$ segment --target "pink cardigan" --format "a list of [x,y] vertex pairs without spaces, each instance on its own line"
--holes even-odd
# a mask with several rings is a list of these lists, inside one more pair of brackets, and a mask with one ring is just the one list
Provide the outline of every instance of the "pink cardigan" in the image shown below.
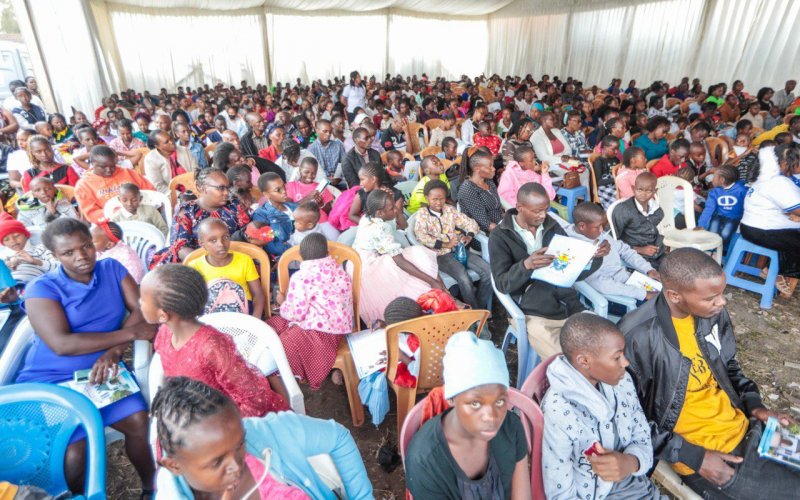
[[616,179],[616,184],[619,191],[619,198],[620,200],[632,197],[634,194],[634,184],[637,177],[642,173],[647,171],[646,169],[632,170],[622,165],[617,172]]
[[552,184],[552,180],[549,174],[542,175],[531,170],[527,171],[523,170],[519,164],[515,161],[509,162],[500,178],[498,189],[498,193],[500,197],[512,206],[516,206],[516,199],[517,193],[522,185],[530,182],[534,182],[542,185],[545,189],[550,199],[553,200],[556,194]]

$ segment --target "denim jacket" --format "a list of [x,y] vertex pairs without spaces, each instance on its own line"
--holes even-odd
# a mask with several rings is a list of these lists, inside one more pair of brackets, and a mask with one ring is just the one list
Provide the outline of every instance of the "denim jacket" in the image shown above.
[[[267,201],[253,213],[252,220],[265,223],[270,226],[274,234],[274,239],[266,245],[265,250],[271,256],[278,258],[287,250],[292,246],[289,243],[290,238],[294,231],[294,223],[293,218],[271,205],[269,201]],[[293,212],[297,208],[297,203],[287,202],[284,205]]]

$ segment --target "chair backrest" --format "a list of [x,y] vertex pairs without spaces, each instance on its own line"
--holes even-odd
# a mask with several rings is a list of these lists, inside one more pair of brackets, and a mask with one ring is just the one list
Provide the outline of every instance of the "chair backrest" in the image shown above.
[[439,146],[427,146],[421,150],[419,154],[420,158],[424,158],[426,156],[431,155],[435,155],[441,152],[442,152],[442,148]]
[[525,395],[533,399],[537,404],[541,405],[546,392],[549,387],[549,381],[547,377],[547,369],[552,362],[561,354],[555,354],[544,360],[540,364],[536,366],[524,382],[520,390]]
[[305,414],[303,395],[289,365],[283,347],[277,334],[269,325],[257,318],[242,313],[230,312],[217,312],[202,316],[199,321],[215,328],[231,337],[236,345],[238,352],[251,364],[267,375],[278,371],[290,397],[290,405],[296,413]]
[[138,148],[134,151],[140,152],[141,156],[140,160],[134,165],[134,169],[138,174],[144,175],[144,160],[146,156],[150,151],[150,149],[146,147],[144,148]]
[[173,207],[177,205],[177,199],[178,193],[177,188],[182,185],[186,190],[191,191],[196,193],[196,186],[194,172],[188,172],[174,177],[170,181],[169,185],[170,201]]
[[106,459],[104,428],[99,411],[87,397],[73,390],[53,384],[27,383],[0,387],[0,472],[1,478],[14,484],[30,484],[41,488],[51,495],[57,495],[68,489],[64,473],[64,457],[72,434],[79,427],[83,427],[87,436],[87,459],[85,493],[87,499],[104,499],[106,494],[105,487]]
[[21,366],[34,339],[35,335],[33,328],[28,318],[26,316],[17,324],[0,356],[0,386],[8,385],[12,383]]
[[[245,254],[250,257],[258,265],[259,277],[265,296],[266,311],[267,317],[271,317],[270,299],[271,293],[271,274],[270,261],[269,257],[263,249],[255,245],[245,242],[238,242],[232,241],[229,250]],[[182,263],[187,264],[194,260],[205,256],[207,253],[205,249],[201,247],[191,252]]]
[[75,201],[75,193],[74,195],[75,188],[72,186],[64,184],[56,184],[55,187],[62,192],[64,197],[71,201]]
[[[424,125],[427,130],[427,134],[429,138],[430,136],[430,131],[431,131],[435,128],[439,127],[443,121],[442,119],[434,118],[424,121]],[[427,140],[426,143],[427,145]]]
[[613,223],[613,217],[612,219],[613,211],[617,206],[625,200],[618,199],[609,206],[606,211],[607,218],[613,239],[618,239],[617,231]]
[[595,172],[593,166],[594,161],[601,156],[599,153],[593,153],[588,157],[590,175],[591,179],[591,198],[594,203],[599,203],[598,185]]
[[[349,270],[352,280],[353,302],[353,332],[361,331],[359,324],[359,312],[358,307],[360,294],[361,274],[362,263],[358,252],[345,244],[329,241],[328,246],[329,254],[336,260],[339,265],[343,266],[347,265],[351,266]],[[289,284],[289,265],[293,262],[300,262],[304,259],[300,256],[299,246],[294,246],[284,252],[278,263],[278,278],[279,290],[285,294]]]
[[[170,228],[173,216],[173,208],[169,197],[162,192],[151,190],[141,190],[142,204],[148,205],[158,209]],[[122,206],[117,196],[107,200],[103,208],[104,216],[110,219]]]
[[729,152],[728,143],[722,139],[717,137],[706,137],[706,142],[713,164],[717,166],[723,163],[727,160]]
[[[409,122],[408,126],[409,136],[405,139],[411,142],[413,153],[418,153],[423,146],[427,144],[428,141],[427,130],[423,124],[416,122]],[[420,140],[420,134],[422,134],[422,140]]]
[[429,390],[443,384],[442,361],[445,347],[450,337],[455,333],[467,330],[473,325],[477,324],[476,332],[480,332],[489,316],[489,312],[484,310],[462,310],[440,314],[428,315],[391,325],[386,328],[387,346],[387,374],[388,380],[392,381],[396,378],[399,359],[399,333],[411,333],[416,335],[420,343],[419,373],[417,377],[417,390]]
[[687,181],[676,176],[662,176],[657,181],[657,193],[659,205],[664,213],[664,217],[658,227],[659,232],[663,234],[666,230],[675,229],[674,198],[674,193],[677,188],[683,188],[684,202],[683,213],[687,229],[694,229],[696,224],[695,220],[694,203],[694,193],[691,184]]
[[[405,151],[400,151],[403,155],[403,162],[408,161],[412,162],[417,160],[413,156]],[[381,160],[384,165],[388,164],[387,163],[387,158],[389,151],[384,151],[381,155]]]
[[[525,432],[529,452],[531,493],[531,497],[535,499],[544,498],[544,494],[542,470],[542,452],[544,421],[543,413],[537,404],[523,393],[513,388],[508,389],[508,398],[509,410],[513,411],[519,416]],[[421,427],[421,419],[423,411],[424,401],[420,401],[412,409],[407,416],[402,427],[399,440],[401,458],[405,466],[408,448],[414,435]]]
[[123,241],[136,251],[146,269],[149,263],[148,260],[152,250],[158,250],[165,247],[166,241],[162,232],[157,228],[151,224],[140,221],[122,221],[118,223],[123,233]]

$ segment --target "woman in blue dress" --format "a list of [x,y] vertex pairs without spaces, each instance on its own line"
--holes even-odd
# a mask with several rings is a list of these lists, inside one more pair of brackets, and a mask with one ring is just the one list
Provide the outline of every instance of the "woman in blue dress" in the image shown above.
[[[24,308],[36,333],[16,382],[60,383],[74,378],[74,371],[91,369],[90,383],[102,383],[118,370],[121,356],[133,340],[152,340],[156,329],[145,322],[139,308],[139,291],[136,283],[123,266],[113,259],[96,260],[96,252],[88,227],[80,220],[63,218],[49,223],[42,236],[42,241],[60,263],[60,267],[32,281],[26,289]],[[140,391],[100,409],[103,422],[125,435],[126,452],[142,480],[144,497],[151,493],[155,468],[148,442],[149,421],[146,404]],[[65,475],[72,492],[81,492],[85,468],[85,434],[80,428],[73,436],[65,458]]]

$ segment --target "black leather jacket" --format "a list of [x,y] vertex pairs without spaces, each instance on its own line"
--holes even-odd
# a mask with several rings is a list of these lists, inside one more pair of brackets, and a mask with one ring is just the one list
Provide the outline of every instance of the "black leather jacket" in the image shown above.
[[[705,451],[702,447],[687,442],[673,430],[684,404],[691,365],[691,361],[681,354],[669,307],[664,296],[660,295],[654,299],[624,317],[619,326],[625,337],[625,354],[630,363],[629,370],[634,380],[642,407],[649,421],[655,458],[665,460],[670,463],[682,462],[696,471],[700,469]],[[749,417],[752,411],[763,406],[757,385],[744,375],[736,358],[736,347],[732,323],[725,309],[713,318],[696,318],[695,323],[698,345],[720,387],[725,391],[734,406],[740,409]]]

